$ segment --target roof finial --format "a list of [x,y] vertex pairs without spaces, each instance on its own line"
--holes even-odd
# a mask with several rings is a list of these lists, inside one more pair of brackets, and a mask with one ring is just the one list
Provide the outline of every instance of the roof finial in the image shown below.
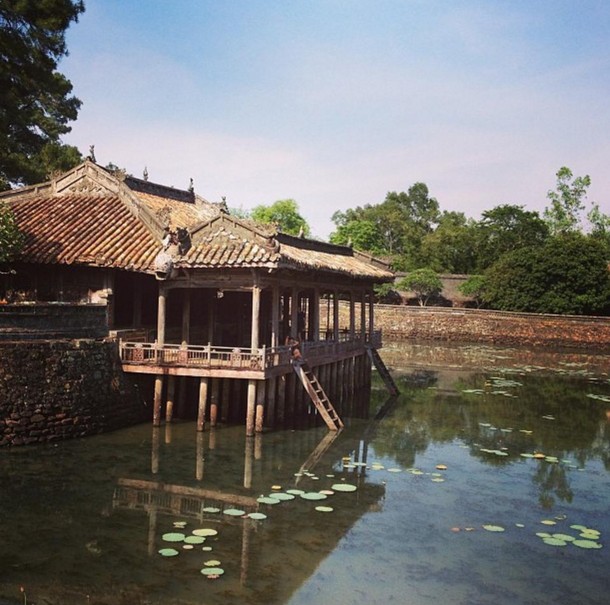
[[226,196],[222,196],[221,201],[219,205],[220,207],[220,211],[225,214],[229,214],[229,211],[228,206],[226,202]]
[[303,226],[301,226],[299,231],[298,236],[300,238],[304,238],[304,230]]
[[188,189],[189,192],[192,193],[194,192],[194,183],[193,178],[190,178],[190,181]]
[[89,159],[94,163],[96,163],[95,151],[95,147],[92,143],[89,148],[89,154],[88,159]]
[[149,175],[146,165],[143,172],[143,179],[144,181],[148,181]]

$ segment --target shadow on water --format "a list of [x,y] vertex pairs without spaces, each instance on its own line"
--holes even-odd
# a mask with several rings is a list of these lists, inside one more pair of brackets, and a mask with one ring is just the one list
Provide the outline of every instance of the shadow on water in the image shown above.
[[[223,426],[199,434],[190,421],[153,429],[146,425],[78,441],[0,451],[0,603],[77,604],[230,604],[379,603],[440,604],[507,603],[603,603],[606,595],[610,446],[608,357],[580,358],[559,354],[542,358],[513,349],[413,345],[383,349],[401,390],[401,396],[388,400],[380,383],[374,382],[367,418],[346,418],[346,428],[338,434],[319,429],[273,432],[246,439],[242,427]],[[575,523],[598,529],[601,550],[549,546],[540,540],[541,520],[557,525],[550,532],[569,533]],[[215,580],[200,573],[214,559],[225,573]],[[192,538],[195,529],[216,530],[202,540]],[[167,542],[167,534],[190,536],[190,541]],[[180,554],[164,558],[158,552],[172,547]],[[505,530],[496,534],[482,529],[491,523]],[[279,503],[266,500],[279,493],[286,494]],[[339,491],[338,485],[354,485],[355,491]],[[265,519],[250,518],[250,513],[264,513]],[[301,498],[300,491],[322,499]]]

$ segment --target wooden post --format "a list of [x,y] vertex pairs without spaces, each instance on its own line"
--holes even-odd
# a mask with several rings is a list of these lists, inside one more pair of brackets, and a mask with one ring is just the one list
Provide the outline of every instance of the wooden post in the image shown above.
[[208,378],[204,377],[200,377],[199,392],[198,412],[197,425],[197,431],[203,431],[205,427],[205,421],[206,409],[208,386]]
[[220,383],[221,379],[217,378],[212,378],[211,381],[210,413],[210,422],[211,426],[216,426],[217,422],[218,412],[218,407],[220,396]]
[[198,432],[196,438],[196,478],[199,482],[203,479],[204,471],[204,437],[202,432]]
[[259,347],[259,336],[260,314],[260,299],[261,289],[255,282],[252,289],[252,315],[251,338],[251,352],[254,354]]
[[320,339],[320,292],[319,288],[314,288],[312,301],[311,312],[311,326],[312,340],[317,343]]
[[266,426],[273,427],[275,426],[276,402],[277,378],[270,378],[267,382],[266,396],[267,406],[267,413],[265,416],[265,420]]
[[274,285],[271,291],[272,301],[271,335],[271,347],[277,347],[280,343],[280,330],[279,313],[280,309],[279,290],[278,286]]
[[354,295],[353,291],[350,291],[349,296],[349,324],[350,338],[353,340],[355,337],[355,304]]
[[295,287],[293,287],[291,293],[291,318],[290,335],[294,338],[298,338],[298,326],[299,296],[299,290]]
[[160,436],[160,429],[157,427],[153,427],[152,434],[151,461],[151,470],[152,474],[157,474],[159,470],[159,458]]
[[160,426],[161,418],[162,394],[163,386],[163,376],[155,376],[154,394],[153,415],[153,426],[158,427]]
[[191,290],[187,288],[183,290],[183,298],[182,321],[182,333],[181,338],[182,342],[188,344],[190,340],[190,324],[191,302]]
[[165,286],[159,284],[158,301],[157,333],[157,344],[161,346],[165,343],[166,308],[167,291]]
[[374,293],[373,290],[369,291],[369,342],[374,343],[373,339],[374,325]]
[[253,436],[255,431],[256,396],[256,392],[257,380],[248,380],[247,400],[246,421],[246,436]]
[[360,324],[362,341],[365,342],[366,340],[366,293],[363,291],[361,294],[360,308],[361,312],[361,319]]
[[167,392],[166,411],[166,423],[172,423],[175,391],[175,378],[172,374],[168,378]]
[[252,474],[254,446],[254,440],[251,436],[247,436],[245,442],[244,472],[244,487],[248,489],[252,487]]
[[264,416],[264,405],[266,390],[266,381],[258,381],[257,386],[256,410],[255,415],[255,432],[260,434],[263,430]]
[[333,340],[338,343],[339,337],[339,294],[337,290],[333,290]]

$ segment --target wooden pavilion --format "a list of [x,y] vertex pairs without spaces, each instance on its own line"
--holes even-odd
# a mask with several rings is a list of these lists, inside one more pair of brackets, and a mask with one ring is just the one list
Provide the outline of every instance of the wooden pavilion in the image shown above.
[[[88,159],[75,168],[41,184],[0,194],[0,202],[8,202],[27,241],[3,294],[13,301],[54,301],[105,305],[110,335],[116,338],[124,372],[153,378],[153,425],[177,416],[196,416],[198,430],[222,420],[245,420],[248,436],[266,426],[287,426],[310,401],[331,430],[343,426],[339,412],[347,400],[370,383],[371,361],[381,363],[375,349],[382,343],[374,328],[373,286],[394,278],[385,263],[345,247],[288,235],[273,228],[230,216],[223,201],[215,205],[196,195],[192,188],[181,190],[105,169]],[[348,301],[349,312],[340,324],[339,300]]]

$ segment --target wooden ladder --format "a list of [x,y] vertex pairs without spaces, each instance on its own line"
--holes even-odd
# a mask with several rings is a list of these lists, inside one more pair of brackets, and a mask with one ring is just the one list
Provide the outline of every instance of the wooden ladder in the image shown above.
[[324,420],[329,429],[333,431],[337,431],[345,426],[343,423],[318,380],[309,366],[304,360],[293,364],[294,370],[301,381],[314,405]]
[[390,373],[387,367],[383,361],[376,348],[371,345],[367,345],[367,352],[373,364],[379,373],[390,395],[395,396],[399,395],[399,390]]

